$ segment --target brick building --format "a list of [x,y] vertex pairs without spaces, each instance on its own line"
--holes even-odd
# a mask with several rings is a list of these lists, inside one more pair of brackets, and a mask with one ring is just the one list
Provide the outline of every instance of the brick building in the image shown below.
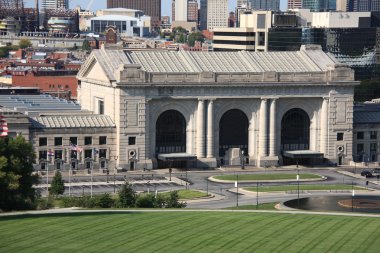
[[18,74],[13,74],[12,79],[12,86],[31,87],[39,87],[41,90],[41,92],[48,93],[58,97],[69,99],[76,99],[77,95],[77,82],[76,75],[77,71],[55,70],[57,71],[43,71],[35,71],[25,72]]

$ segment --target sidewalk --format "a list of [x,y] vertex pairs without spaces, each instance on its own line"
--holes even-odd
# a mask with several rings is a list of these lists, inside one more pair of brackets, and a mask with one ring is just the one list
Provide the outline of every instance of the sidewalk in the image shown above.
[[379,185],[380,185],[380,181],[379,181],[376,179],[372,178],[372,181],[371,178],[368,178],[364,177],[357,173],[355,174],[351,172],[347,171],[337,171],[338,173],[354,178],[359,179],[363,179],[361,180],[367,181],[372,184]]

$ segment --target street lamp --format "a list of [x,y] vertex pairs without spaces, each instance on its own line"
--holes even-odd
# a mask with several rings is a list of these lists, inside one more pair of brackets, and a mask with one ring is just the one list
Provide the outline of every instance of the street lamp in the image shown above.
[[91,186],[90,195],[92,199],[93,195],[93,159],[88,157],[86,158],[85,159],[86,165],[86,169],[90,170],[91,180]]
[[116,156],[113,156],[113,157],[115,161],[114,174],[114,194],[116,191],[116,172],[117,164],[118,156],[114,155]]
[[40,164],[40,170],[45,170],[46,168],[46,183],[47,197],[49,194],[49,183],[48,168],[48,160],[43,158],[39,160]]
[[244,150],[242,149],[240,154],[241,160],[241,169],[244,170],[245,169],[244,158]]
[[78,166],[78,159],[74,158],[71,158],[71,163],[69,169],[69,197],[71,197],[71,178],[72,170],[74,169],[76,170]]
[[297,199],[297,206],[299,210],[299,185],[300,187],[299,183],[300,177],[298,163],[298,158],[297,161],[297,196],[298,194]]

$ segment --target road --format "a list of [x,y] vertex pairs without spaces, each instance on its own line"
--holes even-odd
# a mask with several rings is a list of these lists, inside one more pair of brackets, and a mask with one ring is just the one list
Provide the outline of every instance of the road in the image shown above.
[[[260,169],[247,167],[245,171],[238,168],[229,168],[199,171],[200,170],[177,170],[173,169],[171,176],[173,180],[169,182],[170,175],[168,170],[158,170],[147,172],[127,172],[121,175],[115,175],[115,182],[119,182],[114,185],[113,174],[108,177],[108,184],[106,175],[93,175],[93,194],[117,192],[122,182],[126,179],[133,183],[135,190],[139,192],[156,191],[160,192],[173,190],[186,189],[185,180],[190,183],[189,188],[208,192],[217,196],[207,201],[196,202],[188,201],[188,208],[196,208],[215,209],[236,206],[237,201],[239,205],[255,205],[257,200],[256,194],[244,195],[239,194],[238,200],[235,193],[228,191],[234,187],[234,183],[220,183],[207,180],[210,176],[225,174],[234,174],[238,175],[243,174],[265,173],[269,174],[274,173],[293,173],[296,179],[297,170],[295,167],[289,168],[284,168]],[[318,182],[318,184],[346,184],[366,187],[366,181],[376,181],[376,179],[366,179],[362,177],[356,178],[338,173],[338,171],[345,170],[353,173],[354,168],[347,167],[345,168],[339,167],[337,168],[300,168],[301,173],[312,173],[325,176],[328,179]],[[88,175],[75,175],[70,178],[73,185],[70,190],[71,194],[79,196],[85,194],[90,195],[91,187],[91,177]],[[296,198],[298,193],[294,192],[290,194],[267,195],[263,194],[259,194],[259,203],[280,202]],[[259,187],[264,186],[286,184],[296,184],[296,181],[292,182],[282,183],[277,182],[273,183],[260,183]],[[239,183],[239,188],[248,187],[256,187],[256,183]],[[375,184],[370,183],[369,187],[380,190],[380,186]],[[66,183],[68,182],[68,175],[64,174],[63,177]],[[299,184],[316,184],[316,182],[302,182]],[[46,194],[46,186],[42,188],[42,195]],[[46,177],[42,177],[41,184],[46,183]],[[356,168],[357,175],[364,168]],[[310,196],[310,194],[300,194],[300,197],[306,196]],[[64,194],[68,195],[68,186]],[[324,194],[332,194],[320,192],[319,195]],[[344,194],[351,194],[347,190]],[[49,184],[53,176],[51,174]]]

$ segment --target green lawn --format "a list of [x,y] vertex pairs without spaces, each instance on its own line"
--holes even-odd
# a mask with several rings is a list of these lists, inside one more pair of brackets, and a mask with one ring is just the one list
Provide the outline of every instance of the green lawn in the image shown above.
[[[300,184],[299,189],[302,190],[329,190],[333,191],[344,190],[351,190],[353,186],[349,185],[345,185],[341,184],[337,185],[304,185]],[[298,190],[298,186],[296,185],[279,185],[275,186],[259,186],[258,189],[259,192],[265,192],[284,191],[294,191]],[[245,190],[255,192],[257,191],[256,187],[249,187],[245,188],[242,188]],[[355,191],[356,190],[365,190],[365,188],[361,187],[354,186]]]
[[[207,197],[207,194],[204,192],[193,190],[178,190],[178,194],[180,199],[183,200],[187,200],[199,198],[203,197]],[[166,193],[159,193],[165,195],[169,195],[170,193],[168,192],[164,192]]]
[[[254,181],[259,180],[296,180],[296,174],[288,174],[281,173],[277,174],[239,174],[238,176],[238,180],[250,180]],[[236,181],[237,179],[237,175],[217,175],[219,176],[214,176],[215,179],[221,180],[232,181]],[[312,174],[300,174],[300,179],[320,179],[321,177],[320,175]]]
[[370,252],[379,252],[380,242],[380,218],[339,216],[269,213],[205,212],[162,212],[146,213],[137,211],[129,213],[57,214],[46,216],[41,215],[9,217],[0,217],[0,252],[130,252],[161,252],[165,253],[192,252],[280,252],[284,253],[291,252],[341,252],[345,253]]
[[235,207],[237,206],[225,208],[227,210],[278,210],[275,207],[275,205],[279,202],[276,202],[272,203],[263,203],[258,205],[258,209],[256,205],[246,205]]

